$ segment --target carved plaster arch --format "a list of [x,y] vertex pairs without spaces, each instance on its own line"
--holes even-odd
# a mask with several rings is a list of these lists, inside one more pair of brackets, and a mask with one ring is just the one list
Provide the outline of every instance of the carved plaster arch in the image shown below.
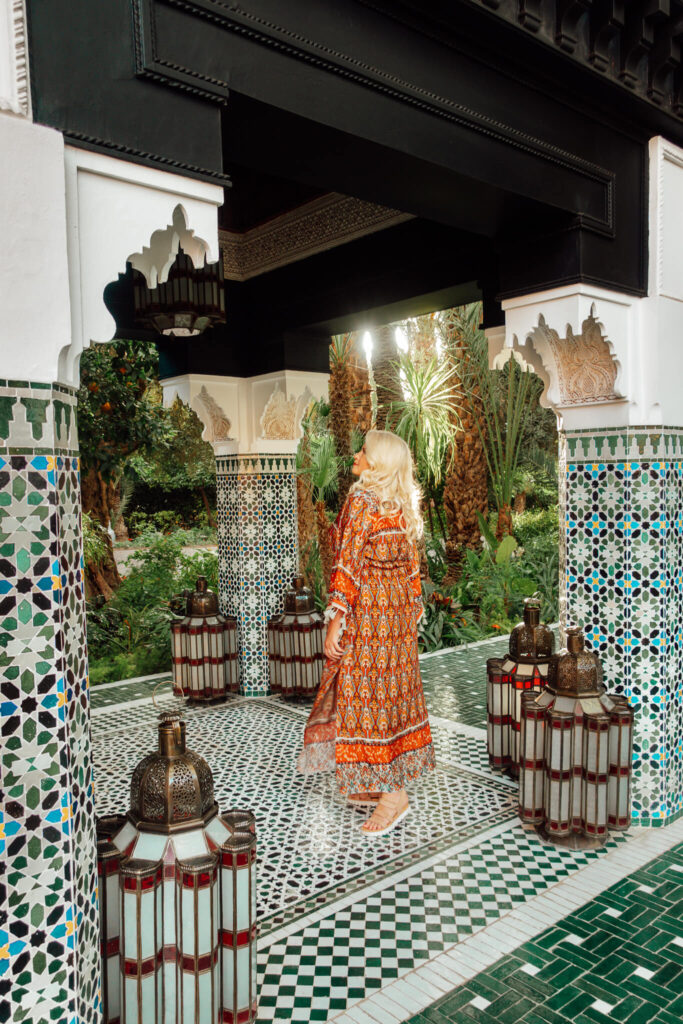
[[129,261],[144,274],[151,288],[164,281],[181,245],[195,263],[214,262],[219,258],[217,210],[224,198],[221,187],[73,147],[65,147],[67,235],[72,331],[71,343],[59,353],[58,380],[77,386],[80,352],[93,342],[107,342],[115,332],[115,323],[103,300],[104,288],[117,278]]
[[504,303],[506,315],[506,347],[521,353],[524,359],[545,382],[541,403],[553,409],[564,425],[596,424],[609,411],[609,420],[615,425],[629,420],[629,407],[636,404],[634,396],[629,394],[626,370],[631,339],[634,331],[632,300],[626,296],[603,295],[576,285],[577,290],[571,293],[566,289]]

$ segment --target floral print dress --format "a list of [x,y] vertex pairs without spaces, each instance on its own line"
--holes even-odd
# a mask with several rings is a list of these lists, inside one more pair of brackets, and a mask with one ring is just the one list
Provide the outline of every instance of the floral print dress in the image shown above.
[[342,610],[345,618],[341,644],[345,651],[340,662],[326,661],[319,690],[307,723],[298,768],[305,773],[334,769],[341,793],[392,792],[436,765],[418,662],[417,623],[422,612],[419,557],[416,545],[406,537],[401,512],[383,513],[378,499],[371,491],[357,490],[349,496],[334,528],[336,560],[329,587],[328,616]]

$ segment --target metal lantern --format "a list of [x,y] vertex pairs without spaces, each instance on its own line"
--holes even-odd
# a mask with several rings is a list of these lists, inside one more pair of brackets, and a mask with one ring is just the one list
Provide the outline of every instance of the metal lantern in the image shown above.
[[602,678],[602,670],[597,655],[585,649],[583,632],[570,627],[567,631],[567,647],[551,658],[548,686],[540,695],[528,692],[522,695],[519,809],[521,820],[540,826],[543,836],[567,846],[599,846],[607,840],[609,828],[626,830],[630,823],[630,783],[633,736],[633,711],[625,697],[606,693]]
[[207,701],[225,698],[228,692],[238,692],[239,672],[237,638],[237,618],[218,613],[218,596],[208,589],[206,577],[199,576],[194,594],[187,591],[175,598],[171,608],[184,612],[183,617],[171,621],[174,693],[199,701]]
[[286,696],[311,696],[315,694],[320,682],[324,660],[324,643],[325,627],[323,617],[315,608],[312,590],[305,587],[303,576],[295,576],[292,582],[292,588],[285,593],[284,612],[271,618],[268,624],[268,638],[271,691]]
[[169,272],[167,280],[153,289],[149,288],[143,275],[139,273],[135,274],[134,289],[135,320],[162,334],[179,337],[196,336],[208,327],[225,321],[225,299],[222,260],[210,264],[205,261],[204,265],[195,267],[191,259],[179,248],[177,256]]
[[505,770],[516,778],[519,773],[519,748],[521,701],[523,693],[530,691],[537,693],[547,684],[549,663],[554,647],[554,639],[550,628],[540,623],[540,602],[533,597],[524,602],[523,621],[513,628],[509,640],[509,654],[504,658],[492,658],[487,661],[487,733],[489,760],[492,767]]
[[252,812],[233,810],[223,818],[214,799],[212,772],[205,760],[185,747],[185,724],[177,713],[165,712],[160,715],[157,751],[144,757],[132,774],[129,814],[99,819],[97,853],[100,894],[103,1024],[211,1024],[217,1021],[253,1023],[257,1013],[256,966],[256,937],[255,830]]

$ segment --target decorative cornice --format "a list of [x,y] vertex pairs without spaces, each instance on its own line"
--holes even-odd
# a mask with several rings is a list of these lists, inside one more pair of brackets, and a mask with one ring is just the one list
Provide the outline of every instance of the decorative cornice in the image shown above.
[[199,180],[212,182],[230,188],[232,184],[230,177],[225,173],[137,149],[133,147],[108,139],[94,136],[73,130],[66,129],[62,131],[66,139],[79,147],[108,155],[115,153],[129,158],[133,162],[166,170],[172,173],[182,173]]
[[30,115],[30,103],[26,14],[24,0],[0,0],[7,9],[5,19],[0,20],[0,63],[4,57],[9,73],[9,78],[3,90],[8,95],[0,95],[0,110],[5,110],[26,117]]
[[613,207],[614,173],[563,149],[428,89],[419,86],[377,67],[364,62],[352,54],[341,52],[223,0],[166,0],[162,6],[158,0],[132,0],[135,17],[136,39],[136,74],[172,85],[199,96],[226,103],[229,93],[229,80],[205,74],[190,66],[166,59],[159,49],[156,28],[156,7],[165,6],[178,9],[216,25],[224,30],[292,59],[356,84],[404,104],[560,167],[597,184],[602,188],[602,210],[600,216],[580,215],[581,227],[612,237],[614,233],[614,212]]
[[243,281],[361,237],[412,219],[411,215],[373,203],[332,192],[272,219],[242,234],[219,230],[219,242],[223,256],[224,276],[230,280]]

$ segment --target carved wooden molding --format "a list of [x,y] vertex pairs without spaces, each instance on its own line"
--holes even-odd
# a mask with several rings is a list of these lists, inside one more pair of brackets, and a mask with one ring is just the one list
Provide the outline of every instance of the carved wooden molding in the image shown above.
[[332,248],[352,240],[412,219],[412,215],[341,194],[332,193],[312,201],[241,234],[219,230],[219,242],[223,257],[224,275],[226,279],[242,281]]

